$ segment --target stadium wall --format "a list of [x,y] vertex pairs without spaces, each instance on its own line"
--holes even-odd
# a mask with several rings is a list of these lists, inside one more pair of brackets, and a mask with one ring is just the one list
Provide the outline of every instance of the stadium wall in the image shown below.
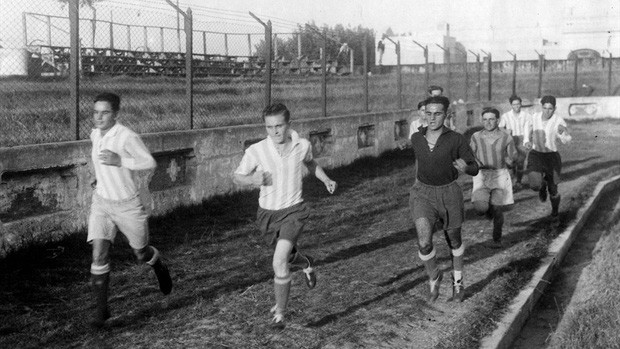
[[[8,252],[24,247],[32,243],[53,241],[69,234],[84,232],[89,212],[94,176],[91,172],[90,159],[91,141],[69,142],[0,148],[0,157],[0,225],[0,258],[6,256]],[[264,125],[244,125],[200,130],[180,131],[141,135],[142,139],[153,154],[158,165],[154,172],[147,174],[140,174],[137,178],[141,188],[140,194],[147,209],[155,216],[163,215],[174,208],[198,203],[213,196],[230,193],[239,190],[232,182],[232,173],[240,161],[246,147],[265,137]],[[412,110],[393,111],[301,120],[294,120],[292,128],[311,141],[315,158],[324,168],[333,168],[346,165],[361,157],[375,156],[397,147],[397,143],[407,137]]]

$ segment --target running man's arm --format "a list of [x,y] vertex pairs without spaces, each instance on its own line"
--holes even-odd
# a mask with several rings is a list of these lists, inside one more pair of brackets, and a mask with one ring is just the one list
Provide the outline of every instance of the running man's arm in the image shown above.
[[304,161],[304,163],[307,167],[310,173],[311,173],[325,184],[326,188],[330,194],[333,194],[337,187],[337,183],[329,178],[324,171],[321,166],[319,166],[313,158],[309,161]]
[[562,123],[558,125],[558,137],[562,143],[566,144],[572,140],[572,136],[568,133],[568,129],[565,123]]
[[508,138],[506,149],[506,160],[505,158],[506,164],[511,168],[513,164],[516,163],[518,155],[514,141],[512,137],[512,136]]
[[240,164],[234,173],[233,178],[234,183],[241,186],[249,186],[254,187],[267,186],[272,184],[272,178],[270,173],[257,170],[258,166],[258,163],[252,155],[246,150]]
[[473,176],[477,175],[479,171],[479,167],[478,163],[470,146],[468,145],[463,136],[462,135],[459,144],[458,153],[459,157],[453,162],[453,166],[458,170],[469,175]]

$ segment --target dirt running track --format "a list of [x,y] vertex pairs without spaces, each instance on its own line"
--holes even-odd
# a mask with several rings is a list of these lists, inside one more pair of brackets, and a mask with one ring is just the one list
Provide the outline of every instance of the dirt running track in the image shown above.
[[505,248],[499,250],[488,247],[492,226],[490,221],[475,216],[470,202],[471,178],[463,175],[460,180],[466,196],[467,221],[464,225],[466,300],[457,304],[446,301],[451,293],[449,284],[450,254],[443,236],[439,233],[434,237],[442,269],[446,272],[439,301],[427,304],[427,278],[417,255],[416,238],[408,212],[408,189],[412,183],[413,170],[407,152],[397,152],[377,160],[368,160],[330,173],[340,186],[335,195],[329,196],[316,180],[306,183],[306,199],[314,209],[300,246],[316,258],[319,281],[316,289],[307,291],[300,271],[295,272],[286,329],[277,332],[269,328],[269,309],[273,304],[270,250],[264,247],[253,223],[257,197],[255,193],[213,201],[167,220],[158,219],[152,224],[154,244],[160,247],[170,265],[176,287],[167,299],[160,295],[149,270],[134,264],[126,242],[120,240],[115,249],[110,302],[114,316],[108,329],[96,333],[88,329],[86,318],[93,307],[88,286],[89,248],[83,241],[47,246],[38,257],[24,256],[0,263],[0,347],[199,348],[474,348],[482,336],[490,332],[510,298],[528,281],[548,243],[572,218],[598,181],[620,172],[620,153],[614,150],[620,142],[620,124],[616,122],[570,124],[575,142],[560,149],[564,161],[561,215],[562,223],[554,226],[547,217],[550,212],[549,203],[540,203],[536,193],[528,189],[515,194],[515,208],[506,215]]

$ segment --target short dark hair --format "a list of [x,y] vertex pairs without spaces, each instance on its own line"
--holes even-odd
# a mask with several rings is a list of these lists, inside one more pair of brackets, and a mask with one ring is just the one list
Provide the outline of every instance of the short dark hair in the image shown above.
[[444,90],[441,86],[436,85],[432,85],[430,86],[429,86],[427,91],[430,95],[432,92],[432,91],[439,90],[442,94]]
[[96,103],[100,101],[104,101],[110,103],[112,110],[116,112],[120,110],[120,104],[121,100],[119,96],[117,94],[109,92],[105,92],[98,94],[95,98],[93,103]]
[[285,117],[285,121],[288,123],[290,119],[290,112],[286,106],[284,104],[280,103],[276,103],[268,106],[263,109],[262,114],[263,119],[264,119],[268,116],[282,115]]
[[426,105],[425,101],[424,100],[422,101],[417,104],[417,108],[418,110]]
[[500,118],[500,114],[499,110],[493,107],[484,107],[482,111],[481,116],[487,113],[493,113],[498,120]]
[[509,103],[511,104],[516,100],[517,100],[522,103],[522,99],[518,96],[517,95],[513,95],[509,97]]
[[556,103],[556,99],[554,96],[546,95],[547,96],[543,96],[541,100],[541,105],[548,103],[552,104],[555,109]]
[[430,97],[424,101],[425,105],[434,104],[439,104],[443,105],[444,109],[444,112],[448,113],[447,112],[450,105],[450,102],[448,98],[444,96],[432,96],[434,97]]

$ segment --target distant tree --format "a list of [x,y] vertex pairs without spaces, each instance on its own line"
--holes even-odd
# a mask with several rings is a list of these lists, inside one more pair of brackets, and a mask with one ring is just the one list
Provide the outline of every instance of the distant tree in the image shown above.
[[[363,54],[362,47],[365,43],[368,49],[368,62],[369,68],[374,65],[375,59],[375,34],[373,30],[359,26],[354,28],[348,27],[339,24],[333,27],[325,26],[321,28],[317,28],[321,33],[325,31],[328,39],[326,45],[326,50],[327,58],[333,60],[338,60],[339,64],[349,64],[349,53],[343,47],[346,42],[346,49],[352,49],[354,56],[354,63],[357,67],[363,64]],[[319,53],[322,46],[322,36],[313,30],[304,26],[298,28],[297,33],[301,34],[301,44],[302,50],[301,55],[310,60],[319,60]],[[297,58],[298,54],[298,49],[297,34],[286,38],[277,37],[278,56],[286,60],[291,60]],[[255,47],[254,55],[264,57],[265,43],[262,39]],[[308,25],[316,27],[313,22]]]

